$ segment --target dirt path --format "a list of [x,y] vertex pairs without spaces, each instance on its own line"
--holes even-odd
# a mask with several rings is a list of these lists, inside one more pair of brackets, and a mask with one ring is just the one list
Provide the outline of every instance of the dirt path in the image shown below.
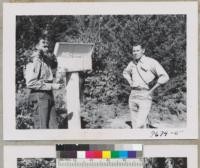
[[[127,123],[130,122],[130,115],[128,114],[124,114],[120,116],[119,116],[114,119],[110,119],[106,121],[104,126],[102,127],[105,128],[122,129],[131,129],[131,126]],[[173,121],[169,120],[165,121],[157,121],[151,124],[155,127],[158,128],[182,128],[186,127],[186,123],[185,121],[181,121],[177,119],[177,121]]]

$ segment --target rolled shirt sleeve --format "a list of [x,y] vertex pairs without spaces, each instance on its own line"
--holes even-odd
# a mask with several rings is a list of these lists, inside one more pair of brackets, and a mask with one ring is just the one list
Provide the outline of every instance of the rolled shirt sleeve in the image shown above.
[[46,84],[45,79],[41,78],[41,73],[42,63],[38,60],[33,63],[28,65],[26,69],[26,74],[25,76],[27,88],[37,90],[51,90],[52,88],[52,83],[47,83]]
[[169,76],[165,70],[158,61],[154,60],[154,66],[152,66],[152,72],[158,77],[157,82],[157,83],[161,84],[165,84],[169,79]]
[[132,68],[132,64],[134,63],[130,62],[126,68],[124,69],[123,74],[124,78],[129,82],[130,85],[132,81],[132,79],[131,75],[133,74],[131,74]]

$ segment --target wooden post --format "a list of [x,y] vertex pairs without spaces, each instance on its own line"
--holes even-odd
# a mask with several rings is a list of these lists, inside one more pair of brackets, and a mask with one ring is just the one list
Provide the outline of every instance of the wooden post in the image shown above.
[[67,107],[68,115],[71,116],[68,120],[68,129],[81,129],[80,109],[80,98],[79,81],[79,73],[77,72],[72,72],[69,80],[67,85],[66,86],[66,92],[67,90],[66,99]]
[[94,45],[95,44],[87,43],[88,44],[80,43],[75,43],[57,42],[54,49],[54,53],[57,57],[58,65],[58,70],[60,69],[61,72],[66,72],[66,81],[65,85],[66,93],[65,102],[67,107],[68,115],[68,128],[71,129],[81,129],[80,105],[80,101],[79,76],[79,71],[92,70],[92,58],[91,56],[93,51]]

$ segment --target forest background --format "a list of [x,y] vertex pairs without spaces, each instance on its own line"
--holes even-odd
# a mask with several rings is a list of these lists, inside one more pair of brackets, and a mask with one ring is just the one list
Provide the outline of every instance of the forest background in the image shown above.
[[[130,88],[122,74],[123,70],[132,59],[132,46],[134,42],[140,43],[145,46],[145,54],[159,61],[168,73],[170,77],[170,81],[165,85],[156,90],[154,94],[152,109],[148,117],[150,123],[157,127],[185,127],[186,123],[186,67],[186,15],[81,15],[71,15],[67,16],[17,16],[16,19],[16,127],[19,129],[28,129],[33,128],[32,113],[28,109],[27,99],[28,91],[25,85],[24,70],[29,60],[37,39],[45,34],[48,38],[50,42],[50,49],[52,53],[56,42],[85,43],[95,43],[95,48],[92,57],[93,70],[80,73],[81,81],[81,93],[82,97],[81,110],[82,128],[130,128],[130,116],[128,108],[128,97],[130,93]],[[67,128],[66,107],[63,100],[63,90],[55,92],[56,109],[58,116],[59,128]]]

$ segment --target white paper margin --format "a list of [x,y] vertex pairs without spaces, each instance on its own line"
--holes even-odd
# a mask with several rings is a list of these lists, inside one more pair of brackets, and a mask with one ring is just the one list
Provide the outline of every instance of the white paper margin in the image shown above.
[[[80,139],[84,140],[129,139],[198,139],[198,60],[198,50],[197,46],[198,42],[198,17],[197,2],[125,2],[127,3],[119,2],[112,3],[106,2],[108,3],[5,3],[3,7],[4,11],[3,12],[3,120],[4,140],[76,140]],[[64,130],[65,129],[49,130],[16,130],[15,125],[16,124],[15,117],[15,41],[16,15],[83,15],[89,14],[93,15],[104,14],[187,14],[187,128],[159,129],[100,129]],[[154,130],[160,136],[152,136]],[[167,136],[161,136],[163,131],[168,133]]]

